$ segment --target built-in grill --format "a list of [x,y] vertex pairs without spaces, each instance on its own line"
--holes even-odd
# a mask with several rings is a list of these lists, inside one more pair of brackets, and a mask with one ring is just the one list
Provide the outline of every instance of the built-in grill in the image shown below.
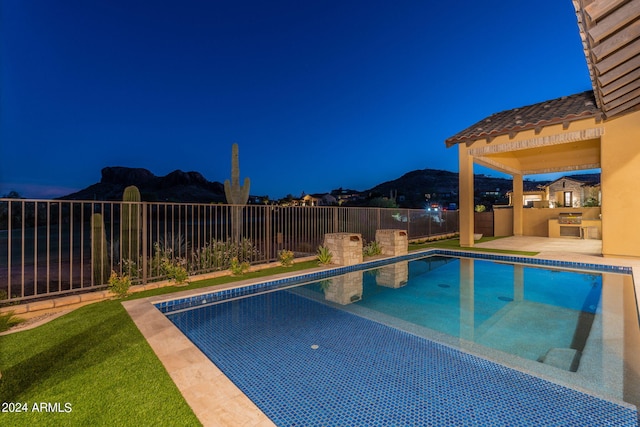
[[582,222],[582,213],[560,213],[558,217],[558,222],[559,224],[563,224],[580,225]]
[[582,213],[560,213],[558,217],[558,223],[560,226],[560,237],[576,237],[580,238],[581,236]]

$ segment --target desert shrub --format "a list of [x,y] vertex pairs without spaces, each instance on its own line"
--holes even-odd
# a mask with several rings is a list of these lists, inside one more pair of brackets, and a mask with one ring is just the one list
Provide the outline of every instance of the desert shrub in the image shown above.
[[179,285],[188,283],[188,277],[187,262],[186,258],[173,256],[173,248],[161,245],[157,241],[154,245],[154,255],[151,260],[150,265],[151,272],[167,277],[170,280]]
[[23,322],[25,320],[15,317],[13,312],[0,313],[0,332],[5,331],[18,324]]
[[330,264],[332,260],[332,256],[333,256],[328,247],[322,245],[318,247],[317,252],[317,259],[319,264],[324,265]]
[[123,275],[119,275],[113,270],[108,281],[108,289],[115,294],[118,298],[122,298],[127,296],[129,289],[131,285],[131,281],[130,277],[125,274]]
[[245,261],[242,261],[244,262],[239,261],[237,257],[233,257],[231,261],[230,268],[232,274],[236,276],[242,275],[248,271],[250,266],[249,262]]
[[286,267],[293,266],[294,254],[293,252],[289,250],[283,249],[278,252],[278,259],[282,266]]
[[122,273],[132,278],[136,278],[141,276],[142,268],[138,266],[138,264],[133,260],[127,259],[123,259],[121,262]]
[[190,269],[193,271],[217,271],[229,269],[233,258],[236,258],[240,263],[245,262],[250,263],[260,253],[250,239],[243,239],[239,242],[225,241],[213,241],[205,245],[192,253]]
[[164,258],[162,261],[162,270],[163,274],[167,276],[167,278],[173,281],[176,285],[180,285],[187,284],[189,275],[186,268],[185,269],[186,261],[184,258],[172,259]]
[[377,241],[372,241],[363,246],[363,256],[368,257],[379,255],[382,253],[382,249],[380,245]]

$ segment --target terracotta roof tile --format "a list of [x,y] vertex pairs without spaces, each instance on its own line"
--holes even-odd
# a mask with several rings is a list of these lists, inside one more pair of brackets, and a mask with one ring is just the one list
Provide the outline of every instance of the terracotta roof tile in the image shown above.
[[582,93],[571,95],[523,107],[496,113],[482,120],[449,138],[445,142],[448,147],[460,143],[464,143],[487,138],[491,139],[497,136],[536,128],[590,117],[601,117],[601,111],[596,105],[593,91],[587,91]]

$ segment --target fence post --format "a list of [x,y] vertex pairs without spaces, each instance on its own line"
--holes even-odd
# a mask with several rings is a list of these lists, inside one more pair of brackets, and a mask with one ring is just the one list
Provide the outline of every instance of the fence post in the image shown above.
[[148,203],[144,202],[142,204],[142,242],[142,284],[145,285],[147,284],[148,276],[148,214]]
[[[11,281],[12,277],[12,229],[13,226],[12,221],[12,201],[8,199],[8,206],[7,245],[7,259],[8,267],[7,288],[7,298],[10,299],[12,298],[12,285]],[[50,255],[47,254],[48,260]]]
[[264,239],[265,239],[266,257],[267,260],[271,260],[272,248],[273,240],[272,223],[271,218],[273,209],[268,205],[260,207],[263,211],[263,216],[265,219],[265,229],[263,233]]

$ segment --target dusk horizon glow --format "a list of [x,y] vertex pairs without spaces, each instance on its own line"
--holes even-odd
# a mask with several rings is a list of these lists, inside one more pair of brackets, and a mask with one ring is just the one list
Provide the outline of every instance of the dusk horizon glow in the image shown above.
[[[445,139],[491,114],[589,90],[591,86],[572,2],[548,0],[536,3],[490,1],[482,3],[430,4],[426,2],[348,1],[311,2],[203,1],[159,1],[155,2],[7,0],[2,1],[0,51],[0,196],[15,191],[28,198],[55,198],[99,182],[101,168],[112,166],[143,168],[161,177],[175,170],[200,172],[207,180],[222,182],[231,176],[231,144],[239,143],[241,179],[251,178],[251,195],[267,195],[272,199],[293,195],[328,192],[339,187],[362,191],[415,170],[428,168],[458,172],[457,148],[445,148]],[[503,177],[500,173],[477,166],[474,172]]]

